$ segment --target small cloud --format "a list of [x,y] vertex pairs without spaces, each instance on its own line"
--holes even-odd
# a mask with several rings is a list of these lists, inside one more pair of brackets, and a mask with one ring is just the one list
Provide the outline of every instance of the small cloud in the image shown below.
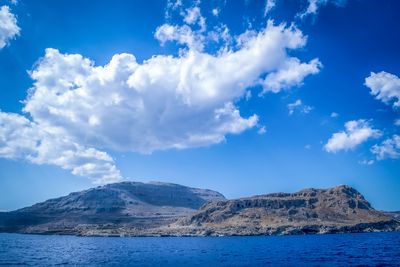
[[400,119],[396,119],[394,122],[395,127],[396,126],[400,126]]
[[20,31],[20,29],[17,24],[17,20],[16,16],[12,13],[10,12],[10,8],[7,6],[1,6],[0,9],[0,49],[4,48],[9,42],[10,40],[14,39],[19,35]]
[[289,115],[292,115],[293,114],[295,109],[300,106],[302,105],[302,101],[299,99],[294,102],[287,105],[287,107],[289,110]]
[[200,28],[200,31],[203,32],[207,29],[206,28],[205,19],[201,14],[200,8],[196,6],[196,7],[191,8],[186,10],[186,14],[185,12],[183,15],[184,22],[190,25],[196,24],[197,23]]
[[257,133],[260,135],[262,135],[266,133],[266,126],[262,126],[258,129]]
[[393,135],[392,137],[385,140],[379,145],[375,145],[371,148],[371,152],[376,155],[377,160],[383,160],[389,158],[393,159],[397,159],[400,158],[400,136],[398,135]]
[[218,17],[220,12],[221,11],[217,8],[213,8],[215,9],[212,9],[212,14],[216,17]]
[[264,11],[264,17],[266,17],[269,12],[274,8],[276,4],[276,0],[266,0]]
[[370,90],[371,95],[374,95],[377,100],[379,100],[388,105],[393,102],[393,108],[400,108],[400,78],[393,74],[383,71],[377,73],[371,72],[370,76],[365,79],[365,84]]
[[332,136],[325,145],[324,148],[327,152],[332,152],[334,153],[343,150],[345,151],[353,149],[362,143],[366,141],[371,138],[376,138],[381,136],[382,134],[380,130],[374,129],[371,127],[368,121],[362,119],[358,120],[349,121],[345,123],[345,130],[333,134]]
[[287,107],[289,111],[289,115],[291,115],[297,110],[302,113],[307,114],[311,112],[314,108],[310,106],[306,105],[304,105],[300,99],[299,99],[294,102],[287,105]]
[[321,6],[324,6],[330,3],[334,4],[335,6],[342,7],[346,5],[347,0],[308,0],[308,4],[306,10],[305,10],[297,15],[298,16],[302,19],[303,19],[310,15],[314,16],[317,15],[318,12]]
[[374,162],[374,160],[367,160],[365,159],[357,162],[361,165],[372,165]]
[[314,108],[310,106],[305,105],[301,110],[301,112],[307,114],[311,112]]
[[250,100],[252,96],[252,94],[251,90],[248,90],[245,95],[245,97],[246,101]]
[[332,118],[336,118],[340,115],[338,113],[334,112],[332,112],[330,116]]
[[308,150],[312,149],[311,148],[311,146],[312,145],[308,144],[307,145],[306,144],[304,148]]

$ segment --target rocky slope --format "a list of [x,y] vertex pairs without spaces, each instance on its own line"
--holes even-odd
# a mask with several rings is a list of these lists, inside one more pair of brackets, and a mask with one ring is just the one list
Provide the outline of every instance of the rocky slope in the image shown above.
[[329,189],[307,189],[294,193],[277,193],[230,200],[226,200],[220,193],[211,190],[195,189],[173,184],[155,183],[148,184],[127,182],[100,187],[71,194],[65,197],[50,200],[17,211],[0,214],[0,231],[31,233],[52,233],[85,235],[172,236],[239,235],[265,235],[356,232],[387,231],[400,231],[400,223],[395,217],[373,209],[360,193],[351,187],[344,185]]
[[218,200],[225,200],[224,196],[216,191],[186,187],[175,184],[154,182],[152,183],[122,182],[73,193],[63,197],[48,200],[26,208],[6,213],[0,213],[0,231],[17,232],[48,233],[76,233],[76,229],[80,227],[107,226],[113,226],[135,228],[152,228],[171,223],[184,216],[192,213],[209,201]]
[[356,190],[346,185],[342,185],[331,189],[305,189],[293,194],[283,193],[277,193],[246,198],[220,201],[206,204],[196,213],[178,222],[181,227],[188,229],[200,229],[208,234],[217,235],[292,234],[325,233],[374,231],[384,231],[399,230],[399,223],[389,216],[372,208],[369,202]]
[[400,211],[396,211],[386,212],[384,211],[385,214],[389,216],[398,221],[400,221]]

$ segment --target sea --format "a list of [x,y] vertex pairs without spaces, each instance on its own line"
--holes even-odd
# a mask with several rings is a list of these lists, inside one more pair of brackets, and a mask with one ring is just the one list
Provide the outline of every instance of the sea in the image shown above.
[[0,234],[0,265],[9,266],[104,266],[246,266],[400,266],[400,232],[386,233],[333,234],[321,235],[234,237],[87,237],[44,235]]

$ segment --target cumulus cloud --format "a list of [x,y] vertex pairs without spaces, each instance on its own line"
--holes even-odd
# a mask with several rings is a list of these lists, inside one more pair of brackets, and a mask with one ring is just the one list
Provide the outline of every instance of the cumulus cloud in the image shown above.
[[322,67],[321,63],[318,59],[314,59],[307,63],[302,62],[297,58],[291,58],[281,63],[279,70],[268,74],[265,79],[263,85],[264,90],[263,93],[268,92],[273,92],[275,93],[293,86],[298,86],[302,85],[304,78],[307,76],[318,73]]
[[393,101],[393,108],[400,108],[400,78],[393,74],[382,71],[378,73],[371,72],[370,76],[365,79],[365,85],[370,89],[370,93],[375,96],[375,98],[381,101],[386,104],[391,104]]
[[371,148],[371,152],[376,155],[377,160],[381,160],[389,158],[394,159],[398,159],[400,156],[400,136],[398,135],[393,135],[392,137],[385,140],[379,145],[375,145]]
[[4,48],[8,43],[11,40],[18,36],[20,32],[20,28],[17,25],[17,20],[14,14],[11,13],[9,7],[7,6],[3,6],[1,7],[0,8],[0,49]]
[[57,129],[41,127],[42,126],[20,115],[11,113],[0,112],[0,157],[17,160],[23,159],[36,164],[48,164],[55,165],[70,171],[75,175],[87,177],[100,184],[119,181],[122,177],[116,167],[112,158],[107,153],[99,151],[93,148],[88,148],[81,145],[70,140]]
[[64,55],[53,49],[48,49],[45,56],[30,74],[35,81],[34,88],[26,102],[24,112],[29,112],[36,121],[65,129],[71,135],[94,146],[148,153],[157,150],[203,146],[218,143],[224,140],[227,134],[238,133],[256,125],[257,115],[243,118],[233,102],[245,95],[248,87],[257,84],[265,73],[279,71],[283,61],[293,61],[286,55],[286,50],[303,46],[306,42],[300,31],[292,27],[287,28],[283,25],[274,26],[271,21],[266,28],[248,41],[238,51],[228,51],[222,54],[212,55],[192,50],[178,57],[166,56],[155,56],[141,64],[137,63],[135,57],[129,54],[115,55],[107,66],[96,66],[88,59],[80,55]]
[[289,115],[291,115],[297,110],[302,113],[308,114],[309,113],[313,110],[313,107],[306,105],[304,105],[300,99],[297,99],[295,102],[291,103],[288,104],[287,107],[289,111]]
[[[104,183],[121,180],[121,176],[111,157],[100,150],[115,151],[130,151],[142,153],[151,153],[156,150],[179,149],[206,146],[223,142],[228,134],[238,134],[258,125],[258,116],[254,114],[243,118],[235,102],[249,94],[249,87],[268,84],[263,78],[270,73],[281,73],[275,80],[285,88],[290,85],[301,83],[301,79],[287,71],[288,67],[293,64],[303,66],[308,64],[288,55],[288,51],[303,47],[306,43],[306,38],[295,26],[276,25],[270,20],[266,27],[246,40],[236,49],[227,49],[214,55],[207,53],[188,45],[188,49],[176,56],[157,55],[139,64],[133,54],[115,54],[109,63],[103,66],[96,66],[94,62],[79,54],[63,54],[55,49],[46,49],[44,57],[37,62],[30,74],[34,83],[25,102],[23,111],[29,115],[30,119],[14,114],[3,115],[0,130],[3,134],[0,148],[2,152],[0,156],[8,158],[22,158],[38,164],[53,164],[69,170],[74,174],[87,176],[100,183]],[[6,117],[11,117],[24,123],[16,124]],[[274,92],[278,92],[280,87],[276,86]],[[30,132],[22,136],[18,133]],[[289,78],[284,77],[285,70]]]
[[334,133],[325,145],[324,148],[327,152],[332,152],[334,153],[343,150],[345,151],[353,149],[364,142],[371,138],[376,138],[381,136],[381,130],[373,129],[370,125],[368,121],[360,119],[361,120],[355,120],[349,121],[345,123],[345,130],[340,132]]

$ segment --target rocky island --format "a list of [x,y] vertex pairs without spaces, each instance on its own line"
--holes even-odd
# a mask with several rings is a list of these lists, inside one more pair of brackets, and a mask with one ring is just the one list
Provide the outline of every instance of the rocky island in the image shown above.
[[357,190],[349,186],[343,185],[328,189],[305,189],[295,193],[276,193],[229,200],[219,193],[212,190],[193,188],[175,184],[155,182],[151,183],[122,182],[73,193],[63,197],[53,199],[14,211],[0,213],[0,232],[34,233],[39,234],[67,234],[89,236],[213,236],[236,235],[276,235],[363,232],[394,231],[400,230],[400,221],[397,213],[386,213],[374,209]]

